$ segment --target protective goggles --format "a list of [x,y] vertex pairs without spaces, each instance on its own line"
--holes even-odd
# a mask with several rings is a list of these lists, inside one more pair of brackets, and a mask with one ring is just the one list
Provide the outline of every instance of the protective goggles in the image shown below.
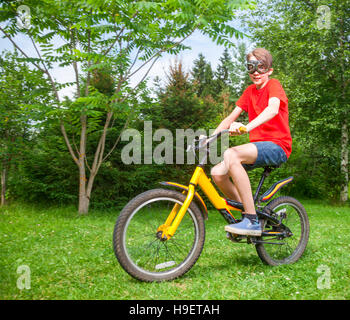
[[252,74],[256,71],[261,74],[263,74],[269,71],[269,69],[264,66],[263,62],[262,62],[258,60],[251,60],[249,61],[248,61],[246,66],[247,68],[248,73]]

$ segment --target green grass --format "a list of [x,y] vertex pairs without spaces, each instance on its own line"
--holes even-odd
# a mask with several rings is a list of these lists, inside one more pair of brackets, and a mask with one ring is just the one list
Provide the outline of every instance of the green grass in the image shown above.
[[[112,236],[114,225],[118,212],[108,211],[91,211],[88,216],[78,216],[74,208],[41,208],[22,205],[14,205],[0,209],[0,299],[178,299],[310,299],[350,299],[350,207],[333,206],[324,202],[310,201],[302,201],[310,217],[310,241],[302,258],[296,264],[276,267],[266,266],[260,261],[253,246],[245,244],[236,244],[226,239],[224,228],[225,222],[216,211],[209,212],[209,219],[206,223],[206,240],[201,257],[188,273],[175,281],[158,283],[143,283],[133,279],[122,269],[115,258],[112,246]],[[30,289],[19,289],[16,282],[22,273],[17,274],[17,268],[23,264],[30,267]],[[316,272],[324,266],[330,271],[330,288],[317,288],[326,274]]]

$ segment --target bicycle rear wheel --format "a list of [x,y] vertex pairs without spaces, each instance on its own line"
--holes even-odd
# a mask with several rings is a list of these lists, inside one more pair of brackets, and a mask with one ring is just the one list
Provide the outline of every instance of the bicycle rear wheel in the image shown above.
[[116,223],[113,236],[113,241],[115,254],[119,262],[126,272],[132,276],[142,281],[158,281],[175,279],[190,270],[199,257],[203,247],[205,238],[205,228],[203,216],[196,204],[192,202],[173,237],[168,240],[161,239],[161,233],[156,230],[164,223],[175,204],[182,205],[186,196],[176,191],[163,189],[154,189],[141,194],[130,201],[122,211]]
[[[309,232],[309,223],[307,214],[301,203],[297,200],[291,197],[283,196],[272,201],[265,207],[267,212],[271,212],[271,215],[280,220],[289,229],[288,231],[269,221],[265,221],[264,233],[270,233],[269,236],[263,236],[257,239],[262,242],[256,244],[256,249],[259,256],[264,263],[274,266],[284,264],[290,264],[295,262],[302,256],[308,242]],[[277,236],[271,236],[274,232]]]

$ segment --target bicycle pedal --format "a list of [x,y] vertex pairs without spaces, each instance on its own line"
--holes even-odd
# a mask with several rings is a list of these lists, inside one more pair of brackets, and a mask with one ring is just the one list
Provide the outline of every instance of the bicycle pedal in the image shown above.
[[226,231],[226,235],[227,239],[228,239],[234,242],[239,242],[244,239],[246,239],[246,236],[244,235],[240,235],[234,234],[227,232]]

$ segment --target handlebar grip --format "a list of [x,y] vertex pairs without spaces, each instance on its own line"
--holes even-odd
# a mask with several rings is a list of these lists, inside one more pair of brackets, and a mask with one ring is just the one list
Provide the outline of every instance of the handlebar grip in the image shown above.
[[242,126],[239,128],[239,131],[242,133],[247,133],[247,131],[246,127]]

